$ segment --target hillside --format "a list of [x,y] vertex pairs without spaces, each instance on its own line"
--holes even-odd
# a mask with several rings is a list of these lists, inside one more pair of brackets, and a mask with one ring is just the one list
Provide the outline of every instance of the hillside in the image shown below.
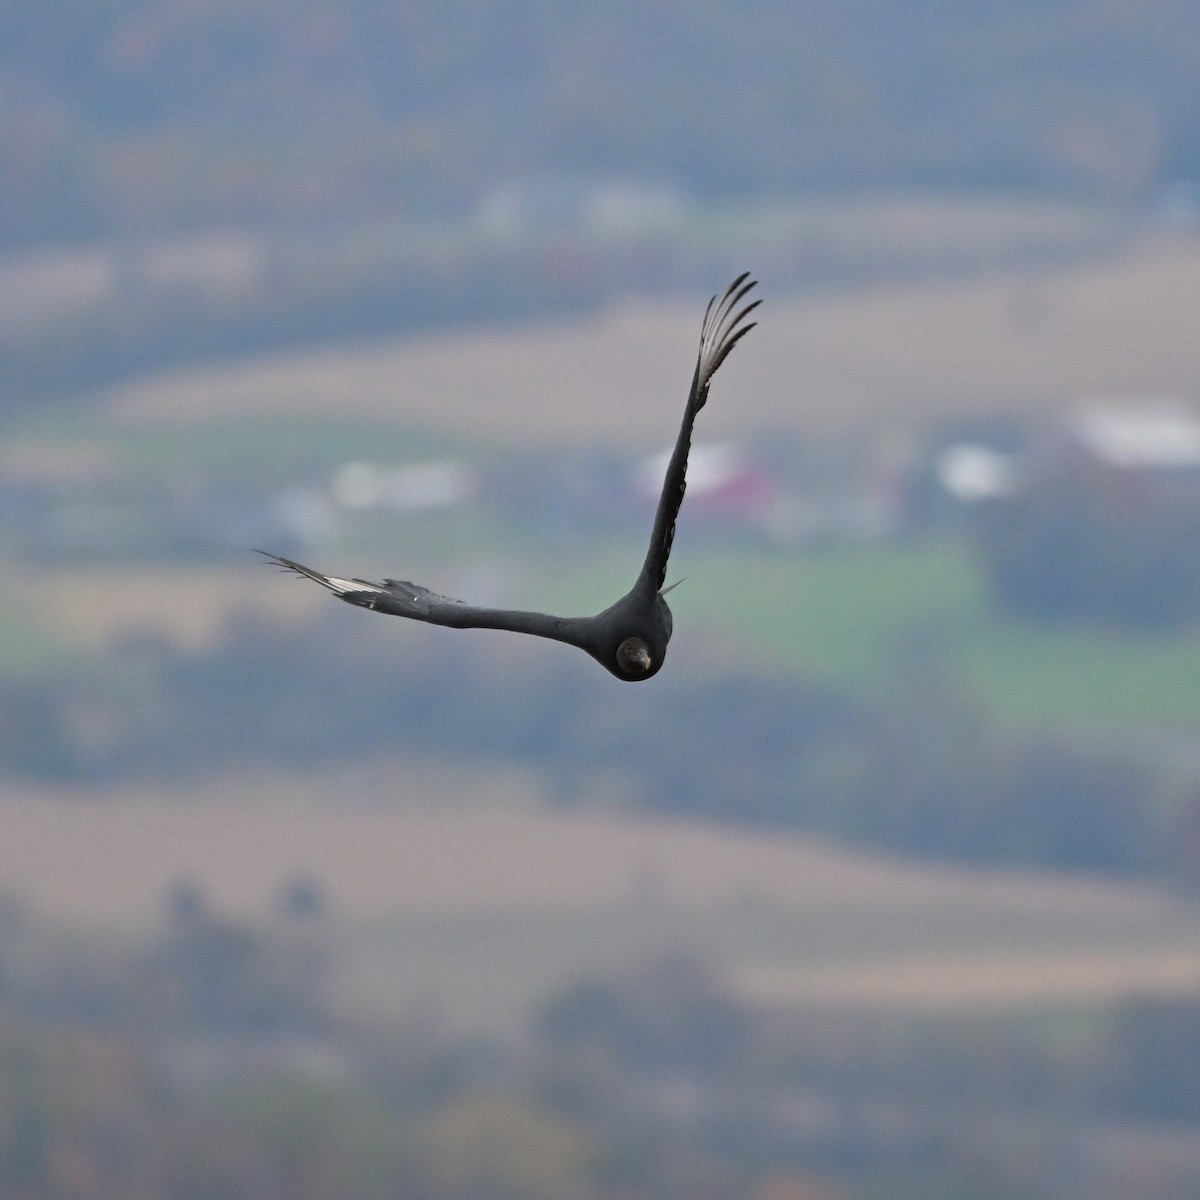
[[[1126,996],[1191,994],[1200,984],[1200,953],[1192,905],[1155,888],[1042,873],[915,865],[848,851],[814,838],[767,836],[692,823],[543,811],[531,780],[514,773],[481,774],[403,758],[314,775],[231,777],[164,795],[152,787],[111,795],[11,790],[0,809],[9,836],[0,847],[0,873],[36,912],[104,934],[143,932],[163,918],[169,887],[184,881],[197,887],[215,910],[252,923],[270,919],[284,887],[300,878],[319,885],[341,945],[342,985],[353,1003],[391,1014],[426,995],[444,996],[455,1019],[494,1025],[526,1012],[528,1003],[586,970],[622,969],[666,947],[685,947],[714,961],[746,994],[761,1000],[907,1011],[1023,1011],[1094,1006]],[[388,804],[347,800],[346,792],[393,795]],[[988,979],[1001,984],[990,998],[980,992]],[[430,790],[439,796],[435,807],[418,798]]]
[[[750,352],[734,355],[723,369],[702,426],[708,438],[776,428],[810,432],[1008,412],[1052,413],[1089,396],[1200,395],[1200,238],[1143,238],[1102,260],[944,280],[883,284],[839,294],[796,298],[772,294],[769,263],[760,275],[766,306]],[[699,296],[671,304],[624,304],[593,317],[542,323],[496,333],[446,333],[277,356],[247,365],[175,372],[114,387],[105,405],[113,422],[128,428],[178,423],[194,428],[216,419],[310,415],[366,418],[506,444],[620,444],[629,428],[645,424],[652,443],[667,443],[673,435],[693,356],[701,308]]]

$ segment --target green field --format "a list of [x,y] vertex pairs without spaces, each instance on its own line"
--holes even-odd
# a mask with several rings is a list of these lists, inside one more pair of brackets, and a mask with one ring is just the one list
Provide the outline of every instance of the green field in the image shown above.
[[922,544],[849,549],[788,561],[739,561],[720,571],[717,564],[697,566],[695,595],[680,604],[694,604],[698,616],[716,621],[730,605],[710,579],[738,579],[738,613],[747,639],[807,670],[854,688],[885,689],[904,684],[902,670],[947,669],[966,693],[1003,719],[1022,724],[1051,723],[1084,727],[1185,727],[1200,723],[1200,631],[1161,635],[1104,629],[1042,625],[1000,615],[988,600],[969,546],[947,539]]
[[[672,650],[675,670],[706,670],[734,666],[811,676],[862,695],[890,697],[931,673],[1006,723],[1022,726],[1052,725],[1088,731],[1143,729],[1174,731],[1200,726],[1200,630],[1158,634],[1035,624],[997,614],[987,597],[967,544],[944,536],[933,540],[803,551],[693,544],[676,554],[677,577],[687,579],[671,596],[676,635]],[[413,577],[434,589],[461,590],[463,575],[500,573],[513,604],[580,615],[606,607],[630,584],[642,558],[641,538],[560,544],[532,556],[509,525],[493,520],[434,514],[396,520],[373,517],[322,558],[325,569]],[[163,594],[173,570],[166,564],[121,571],[71,566],[15,579],[0,590],[0,605],[5,615],[0,664],[23,673],[63,660],[75,639],[96,646],[95,627],[111,609],[113,624],[134,622],[150,589]],[[201,606],[215,623],[222,610],[277,604],[281,598],[276,579],[254,570],[248,552],[244,573],[235,566],[181,572],[170,610],[155,611],[154,627],[194,628]],[[315,611],[324,596],[291,588],[282,595],[291,611]]]
[[[761,667],[800,671],[862,693],[892,695],[909,673],[936,670],[1000,719],[1019,725],[1053,724],[1084,729],[1182,729],[1200,725],[1200,630],[1158,634],[1032,623],[1001,615],[990,602],[968,544],[958,538],[948,536],[913,542],[849,546],[802,552],[766,549],[737,551],[725,547],[681,546],[673,564],[687,582],[670,597],[680,646],[707,627]],[[624,552],[610,547],[599,561],[546,564],[525,599],[577,612],[612,598],[638,564],[640,544]]]

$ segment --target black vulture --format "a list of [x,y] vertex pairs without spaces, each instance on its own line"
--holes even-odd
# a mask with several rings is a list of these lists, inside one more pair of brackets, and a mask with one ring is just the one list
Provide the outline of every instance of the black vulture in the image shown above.
[[755,324],[744,319],[762,302],[757,300],[741,307],[741,302],[756,283],[741,274],[719,299],[714,295],[706,309],[695,370],[681,427],[667,468],[644,564],[631,590],[610,607],[591,617],[563,617],[534,612],[477,607],[436,593],[418,584],[390,579],[377,582],[328,576],[284,557],[261,551],[272,563],[321,584],[343,601],[376,611],[455,628],[502,629],[556,640],[581,648],[622,681],[642,681],[656,674],[663,664],[672,629],[672,615],[666,601],[665,574],[677,517],[685,492],[686,470],[694,419],[707,400],[710,381],[730,351]]

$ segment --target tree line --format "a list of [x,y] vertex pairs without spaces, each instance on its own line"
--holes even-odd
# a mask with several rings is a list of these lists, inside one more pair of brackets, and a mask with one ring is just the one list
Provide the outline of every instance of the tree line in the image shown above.
[[208,1200],[329,1200],[673,1200],[681,1194],[712,1200],[766,1200],[772,1194],[893,1200],[915,1194],[1041,1200],[1133,1193],[1156,1200],[1190,1200],[1200,1182],[1196,1046],[1200,1004],[1196,997],[1125,1002],[1074,1025],[1065,1040],[1039,1020],[758,1010],[739,998],[700,960],[672,954],[568,983],[542,1001],[522,1035],[467,1036],[441,1027],[435,1015],[421,1009],[363,1020],[334,1004],[333,928],[249,928],[195,912],[99,955],[85,941],[41,928],[9,905],[0,914],[0,1190],[22,1200]]
[[261,0],[228,7],[143,0],[57,12],[34,0],[9,3],[0,63],[0,92],[11,98],[0,142],[0,244],[25,245],[150,230],[310,223],[383,210],[460,217],[495,180],[551,174],[663,180],[706,198],[786,193],[806,189],[937,185],[1098,191],[1141,199],[1160,181],[1196,179],[1200,148],[1192,119],[1197,89],[1189,50],[1200,32],[1192,9],[1162,0],[1137,4],[1071,0],[1048,9],[1035,3],[864,0],[852,9],[830,0],[793,7],[763,2],[575,4],[568,9],[528,0],[487,15],[456,5],[352,0],[333,11],[314,6],[301,13]]
[[1180,856],[1181,832],[1196,823],[1177,782],[1147,757],[1082,743],[1051,731],[1023,735],[993,724],[977,711],[938,662],[915,662],[898,672],[890,693],[866,700],[805,678],[721,672],[706,678],[681,665],[645,687],[623,689],[548,645],[533,656],[516,640],[428,629],[422,639],[397,637],[382,654],[376,633],[332,611],[308,627],[284,627],[253,614],[234,618],[218,643],[198,650],[142,637],[95,662],[8,684],[0,691],[0,771],[11,776],[108,784],[138,778],[176,779],[246,765],[312,766],[397,748],[480,765],[509,762],[539,772],[555,802],[567,806],[596,793],[599,781],[631,810],[693,816],[764,828],[816,832],[893,852],[963,861],[1050,866],[1124,874],[1192,873]]

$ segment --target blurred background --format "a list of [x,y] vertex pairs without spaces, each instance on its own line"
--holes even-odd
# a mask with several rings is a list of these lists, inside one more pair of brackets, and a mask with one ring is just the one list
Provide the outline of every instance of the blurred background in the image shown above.
[[[0,1195],[30,1200],[1191,1200],[1200,1184],[1200,7],[1175,0],[845,0],[462,4],[449,0],[4,0],[0,66]],[[410,578],[476,602],[590,614],[622,594],[639,566],[708,297],[744,269],[761,279],[761,324],[723,368],[700,424],[672,565],[676,633],[666,670],[643,688],[623,688],[572,649],[535,640],[381,620],[257,564],[259,546],[337,573]]]

